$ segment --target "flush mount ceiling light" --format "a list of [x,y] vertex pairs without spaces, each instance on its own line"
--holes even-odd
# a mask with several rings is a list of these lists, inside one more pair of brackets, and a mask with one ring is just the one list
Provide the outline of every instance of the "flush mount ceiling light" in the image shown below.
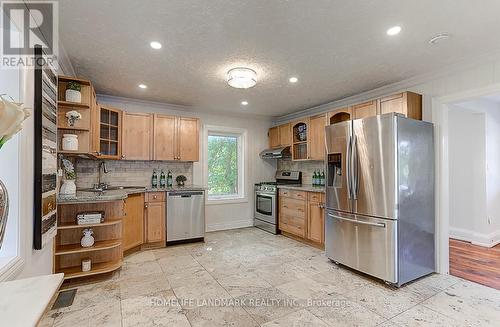
[[290,83],[294,83],[298,82],[298,78],[296,77],[290,77],[289,80]]
[[256,85],[257,81],[257,73],[253,70],[249,68],[241,67],[230,69],[227,73],[227,81],[230,86],[236,88],[244,88],[242,89],[250,88]]
[[450,34],[446,33],[441,33],[431,38],[428,42],[429,44],[434,45],[441,42],[442,41],[444,41],[450,38]]
[[400,33],[402,29],[400,26],[394,26],[390,28],[387,31],[387,35],[392,36],[394,36]]
[[150,44],[150,45],[153,49],[157,50],[162,48],[162,44],[161,43],[156,41],[152,41]]
[[248,101],[243,101],[242,100],[241,105],[246,106],[248,105]]
[[139,84],[138,87],[142,89],[146,89],[147,87],[147,85],[143,84]]

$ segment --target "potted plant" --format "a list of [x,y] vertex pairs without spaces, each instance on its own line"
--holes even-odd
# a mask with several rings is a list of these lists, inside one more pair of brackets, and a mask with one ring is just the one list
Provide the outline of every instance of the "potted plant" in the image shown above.
[[78,103],[81,103],[81,86],[78,82],[72,81],[71,81],[67,83],[65,97],[66,95],[66,101]]
[[74,165],[70,161],[66,159],[62,159],[63,168],[62,166],[62,168],[65,174],[65,178],[59,193],[62,195],[72,195],[76,194],[76,183],[75,185],[76,174],[74,169]]
[[[21,130],[23,121],[28,118],[30,114],[29,110],[23,107],[23,105],[8,101],[0,95],[0,149],[10,139]],[[9,201],[7,188],[0,179],[0,248],[2,247],[2,243],[4,238],[9,210]]]
[[176,181],[178,186],[184,186],[184,184],[187,179],[184,175],[180,175],[176,177]]

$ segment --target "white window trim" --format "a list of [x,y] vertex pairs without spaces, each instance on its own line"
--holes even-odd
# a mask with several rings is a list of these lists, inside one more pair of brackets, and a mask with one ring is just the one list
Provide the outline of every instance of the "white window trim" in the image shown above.
[[204,185],[208,187],[208,137],[210,133],[232,134],[239,137],[238,148],[238,152],[242,154],[238,158],[238,162],[239,176],[243,177],[238,179],[238,190],[239,192],[237,196],[232,196],[208,197],[208,191],[207,189],[206,204],[209,205],[231,204],[240,203],[244,203],[248,202],[248,195],[246,191],[246,184],[248,180],[246,165],[247,167],[247,153],[248,149],[247,142],[247,137],[248,131],[245,129],[211,125],[205,125],[203,131],[203,179]]

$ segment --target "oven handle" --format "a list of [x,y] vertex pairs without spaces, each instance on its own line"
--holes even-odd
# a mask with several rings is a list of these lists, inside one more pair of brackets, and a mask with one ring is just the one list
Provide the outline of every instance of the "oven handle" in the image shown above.
[[356,220],[346,218],[331,214],[332,213],[328,213],[328,216],[332,218],[349,222],[363,225],[367,225],[377,227],[385,228],[387,224],[383,223],[375,223],[367,222]]
[[276,196],[276,194],[272,194],[263,192],[257,192],[259,191],[255,192],[256,195],[265,196],[271,198],[275,198]]

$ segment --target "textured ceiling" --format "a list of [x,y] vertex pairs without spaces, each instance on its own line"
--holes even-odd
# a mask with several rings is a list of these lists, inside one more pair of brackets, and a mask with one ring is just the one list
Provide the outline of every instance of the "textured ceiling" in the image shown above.
[[[141,0],[60,0],[60,37],[78,75],[92,79],[98,93],[192,106],[201,111],[222,112],[244,112],[274,116],[290,113],[422,74],[493,51],[500,51],[498,35],[500,28],[500,0],[472,0],[349,0],[289,0]],[[258,85],[251,89],[241,90],[230,88],[225,81],[225,71],[236,66],[247,66],[258,72]],[[433,35],[448,31],[453,38],[432,47],[427,42]],[[395,37],[388,37],[385,32],[387,28],[397,24],[403,27],[401,34]],[[164,46],[160,51],[151,50],[149,43],[153,40],[159,40]],[[297,76],[300,81],[295,84],[287,83],[290,76]],[[148,89],[142,90],[136,86],[140,83],[148,84]],[[241,100],[249,100],[249,105],[243,108],[240,104]]]

